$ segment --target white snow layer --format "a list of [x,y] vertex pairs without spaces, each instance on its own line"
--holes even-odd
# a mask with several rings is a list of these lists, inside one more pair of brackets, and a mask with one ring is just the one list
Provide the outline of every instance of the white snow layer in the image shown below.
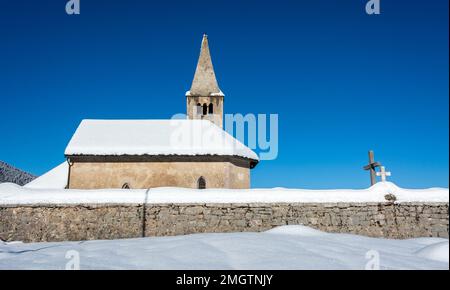
[[[220,89],[219,92],[215,93],[210,93],[210,96],[213,97],[224,97],[225,95]],[[191,92],[189,89],[187,92],[186,90],[185,96],[188,97],[192,96],[191,93]]]
[[40,176],[23,186],[29,188],[46,188],[63,189],[67,186],[68,172],[68,163],[66,162],[61,163],[61,164]]
[[80,124],[65,150],[65,155],[191,155],[205,155],[238,156],[251,159],[258,160],[257,154],[219,127],[207,120],[187,120],[174,119],[170,120],[83,120]]
[[[197,269],[263,269],[267,270],[280,269],[435,269],[448,270],[448,240],[433,238],[402,240],[379,239],[347,234],[335,234],[320,232],[304,226],[283,226],[264,233],[215,233],[168,237],[156,237],[116,240],[105,240],[74,242],[40,243],[0,243],[0,269],[66,269],[66,266],[72,267],[76,254],[80,269],[178,269],[182,270]],[[425,249],[432,247],[443,248],[430,256],[419,254]]]
[[329,203],[344,202],[348,203],[377,202],[386,202],[385,195],[394,194],[397,199],[396,203],[409,202],[449,202],[449,190],[444,188],[416,189],[403,189],[390,182],[380,182],[367,189],[355,190],[350,189],[322,190],[287,189],[283,188],[263,189],[207,189],[203,190],[171,187],[144,189],[110,189],[88,190],[64,189],[48,189],[23,187],[10,183],[0,183],[0,205],[17,204],[81,204],[126,203],[137,204],[146,202],[150,204],[163,203],[270,203]]
[[437,261],[446,262],[444,263],[449,263],[449,240],[445,241],[434,244],[429,245],[421,249],[417,252],[417,256]]

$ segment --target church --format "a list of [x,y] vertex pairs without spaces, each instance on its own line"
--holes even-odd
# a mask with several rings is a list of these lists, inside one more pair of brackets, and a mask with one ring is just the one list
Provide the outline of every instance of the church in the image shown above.
[[250,170],[256,166],[259,160],[257,154],[223,130],[223,115],[224,95],[220,89],[216,78],[209,49],[208,38],[204,35],[202,41],[200,54],[190,90],[186,92],[186,119],[150,120],[83,120],[78,127],[65,150],[65,156],[68,165],[67,182],[66,188],[73,189],[130,188],[139,189],[159,187],[212,188],[228,188],[241,189],[250,187]]

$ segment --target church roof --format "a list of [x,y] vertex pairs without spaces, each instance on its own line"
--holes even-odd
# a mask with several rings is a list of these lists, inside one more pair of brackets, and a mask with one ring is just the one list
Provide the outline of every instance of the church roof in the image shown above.
[[135,155],[186,156],[206,155],[237,156],[256,161],[258,160],[257,154],[219,127],[207,120],[184,120],[172,120],[83,120],[77,129],[65,150],[65,156],[89,155],[104,156]]
[[193,81],[190,90],[186,94],[186,96],[201,96],[205,97],[212,96],[224,96],[218,85],[215,74],[212,62],[209,48],[207,35],[204,35],[202,41],[200,54]]

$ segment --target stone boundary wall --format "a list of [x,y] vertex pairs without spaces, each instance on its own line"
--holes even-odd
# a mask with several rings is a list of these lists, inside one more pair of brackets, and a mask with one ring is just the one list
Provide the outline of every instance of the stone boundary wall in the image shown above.
[[259,204],[145,204],[47,205],[0,205],[0,239],[7,241],[41,242],[52,241],[133,238],[147,236],[164,236],[211,232],[255,232],[268,230],[276,226],[302,224],[327,232],[348,233],[377,237],[401,239],[419,237],[441,237],[448,238],[449,228],[448,203],[402,203],[398,204],[386,203],[298,203],[274,204],[263,203]]

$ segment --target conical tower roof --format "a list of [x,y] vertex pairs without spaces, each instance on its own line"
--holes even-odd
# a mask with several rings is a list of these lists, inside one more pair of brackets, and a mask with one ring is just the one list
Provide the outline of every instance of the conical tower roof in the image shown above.
[[211,58],[208,42],[208,38],[206,34],[203,37],[202,41],[200,54],[193,81],[191,87],[190,91],[187,92],[186,96],[200,96],[204,97],[211,96],[224,96],[220,89],[217,82]]

